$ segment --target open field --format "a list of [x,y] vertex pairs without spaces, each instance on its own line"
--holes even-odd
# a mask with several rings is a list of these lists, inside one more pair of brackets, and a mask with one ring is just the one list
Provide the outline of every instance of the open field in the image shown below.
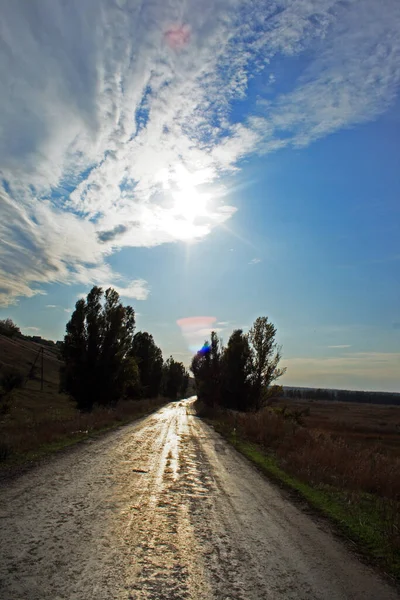
[[290,412],[301,413],[301,420],[306,428],[329,435],[333,439],[340,437],[350,444],[362,448],[369,448],[374,447],[381,452],[394,454],[400,457],[400,406],[353,403],[327,401],[282,399],[272,402],[271,406],[283,408],[285,405]]
[[44,384],[41,392],[40,371],[40,357],[37,361],[33,379],[27,378],[36,357],[42,346],[31,341],[17,338],[13,339],[0,335],[0,367],[4,369],[11,367],[16,368],[26,378],[23,387],[13,390],[11,400],[0,404],[0,467],[7,470],[10,465],[26,462],[85,438],[94,432],[109,428],[149,413],[154,409],[166,403],[166,399],[160,399],[120,402],[115,409],[99,408],[88,414],[82,414],[76,409],[73,401],[65,394],[59,394],[59,370],[61,363],[57,357],[57,349],[44,346]]

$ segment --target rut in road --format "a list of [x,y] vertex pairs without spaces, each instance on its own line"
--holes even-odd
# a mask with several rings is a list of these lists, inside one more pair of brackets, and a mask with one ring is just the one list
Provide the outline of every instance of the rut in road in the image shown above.
[[390,600],[400,597],[396,591],[348,551],[329,531],[324,523],[316,521],[288,502],[279,490],[269,483],[209,427],[191,414],[191,401],[169,404],[150,417],[83,445],[23,475],[0,489],[0,541],[2,552],[0,567],[0,599],[44,600],[133,599],[253,600],[264,599]]

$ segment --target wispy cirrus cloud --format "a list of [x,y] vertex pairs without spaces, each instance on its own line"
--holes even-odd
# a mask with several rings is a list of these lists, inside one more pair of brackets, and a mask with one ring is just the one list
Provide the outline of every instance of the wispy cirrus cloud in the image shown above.
[[[2,12],[0,70],[3,85],[0,101],[0,156],[2,188],[0,303],[11,303],[18,297],[42,293],[46,282],[114,284],[126,296],[144,299],[149,289],[143,280],[126,281],[109,267],[107,259],[114,250],[126,246],[154,246],[175,241],[200,238],[231,217],[236,210],[226,202],[219,178],[222,173],[237,170],[240,159],[254,152],[270,152],[285,146],[304,146],[329,133],[376,117],[394,100],[400,77],[400,8],[397,0],[353,0],[344,4],[338,0],[267,2],[263,0],[195,0],[145,3],[119,0],[103,0],[93,3],[51,1],[23,3],[19,0],[5,5]],[[283,93],[275,93],[274,60],[305,53],[302,69]],[[250,102],[247,96],[249,82],[268,83],[270,94]],[[231,117],[231,102],[241,102],[241,119]]]
[[329,345],[328,348],[333,349],[346,349],[351,347],[351,345],[347,344],[341,344],[337,345]]

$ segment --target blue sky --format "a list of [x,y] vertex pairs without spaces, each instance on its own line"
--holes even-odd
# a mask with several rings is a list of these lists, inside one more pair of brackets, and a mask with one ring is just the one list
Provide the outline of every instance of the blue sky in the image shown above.
[[283,384],[400,391],[400,156],[399,152],[400,6],[397,0],[311,1],[205,0],[140,2],[136,0],[72,1],[18,0],[3,6],[0,33],[0,207],[0,318],[12,316],[25,332],[60,340],[76,300],[94,284],[114,286],[137,311],[137,328],[150,330],[163,350],[188,364],[193,352],[214,328],[226,342],[233,328],[247,329],[258,315],[268,315],[276,325],[287,369]]

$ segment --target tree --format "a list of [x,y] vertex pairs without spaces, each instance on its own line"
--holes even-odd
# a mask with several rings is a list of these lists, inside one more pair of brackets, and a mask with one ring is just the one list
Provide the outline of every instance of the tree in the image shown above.
[[106,290],[103,303],[103,290],[95,285],[85,299],[78,300],[71,318],[66,327],[66,333],[61,350],[65,363],[62,375],[62,386],[76,401],[81,410],[90,411],[95,403],[105,405],[113,405],[122,397],[129,386],[133,387],[137,384],[138,372],[134,359],[129,353],[131,349],[135,325],[134,309],[129,306],[124,307],[120,301],[118,293],[112,288]]
[[269,322],[267,317],[258,317],[249,332],[248,337],[251,355],[253,396],[255,403],[255,408],[260,408],[267,393],[268,388],[272,382],[279,378],[286,372],[286,368],[279,368],[279,363],[281,359],[281,349],[277,344],[275,340],[276,330],[275,326]]
[[86,304],[84,299],[80,299],[76,303],[74,312],[72,313],[70,321],[66,325],[66,333],[61,350],[62,357],[66,363],[61,370],[61,379],[60,386],[61,390],[68,392],[76,400],[78,407],[82,410],[90,410],[93,404],[89,389],[89,383],[91,374],[87,370],[87,335],[85,317]]
[[102,379],[98,374],[98,363],[104,336],[104,320],[102,312],[102,299],[103,293],[100,287],[94,286],[87,296],[85,311],[86,320],[87,356],[86,364],[87,386],[93,396],[99,398],[102,393],[100,387],[102,384]]
[[223,405],[228,408],[241,411],[245,411],[251,409],[251,370],[252,366],[251,361],[251,353],[247,336],[243,334],[243,330],[239,329],[234,331],[230,337],[226,348],[223,354],[221,367],[221,400]]
[[183,364],[183,363],[175,361],[171,355],[164,363],[163,374],[163,390],[165,395],[169,398],[176,399],[179,394],[185,395],[188,383],[188,374]]
[[189,373],[185,368],[185,372],[182,379],[182,383],[179,394],[182,398],[186,397],[189,383]]
[[134,335],[131,350],[131,354],[135,359],[138,365],[140,376],[140,397],[156,397],[159,393],[163,372],[163,359],[161,349],[157,347],[151,334],[139,331]]
[[215,332],[211,332],[211,341],[206,341],[202,349],[192,358],[191,369],[195,379],[198,398],[210,406],[221,405],[232,409],[241,411],[258,409],[268,400],[282,393],[281,387],[277,386],[271,387],[271,383],[283,375],[286,369],[279,367],[281,352],[275,341],[276,329],[265,317],[259,317],[255,322],[249,333],[245,335],[240,329],[233,332],[225,349]]
[[198,398],[211,406],[216,405],[220,403],[221,363],[223,350],[221,341],[215,331],[211,331],[211,342],[206,341],[200,351],[192,358],[191,369],[195,378]]
[[114,289],[110,288],[105,291],[105,300],[101,318],[103,333],[99,356],[99,380],[101,384],[101,390],[98,403],[113,405],[122,397],[129,382],[129,366],[131,359],[129,354],[132,344],[135,326],[134,309],[130,306],[124,307],[119,300],[119,295]]
[[0,334],[2,334],[8,337],[13,337],[21,334],[20,329],[13,321],[11,318],[7,318],[3,320],[0,320]]

